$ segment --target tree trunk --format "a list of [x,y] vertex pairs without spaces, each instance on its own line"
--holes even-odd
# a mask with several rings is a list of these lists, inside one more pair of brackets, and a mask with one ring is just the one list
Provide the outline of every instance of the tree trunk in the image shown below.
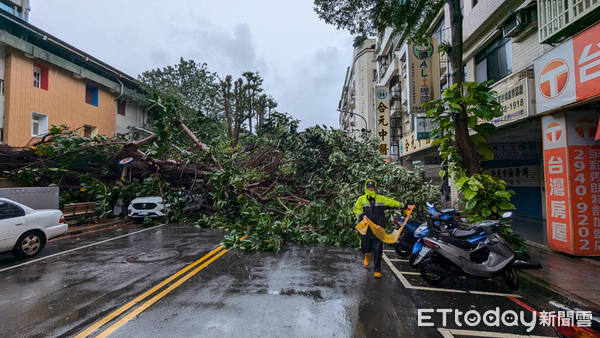
[[[450,70],[452,85],[457,84],[460,89],[464,81],[463,66],[463,18],[460,7],[460,0],[446,0],[451,17],[451,47],[447,54],[450,62]],[[457,146],[459,150],[461,165],[466,171],[467,175],[470,176],[481,172],[478,156],[469,135],[468,118],[466,111],[467,106],[461,106],[462,110],[460,114],[454,116],[455,137]]]
[[225,80],[222,84],[224,102],[224,106],[226,117],[228,129],[229,139],[233,139],[232,121],[231,100],[231,76],[227,76]]

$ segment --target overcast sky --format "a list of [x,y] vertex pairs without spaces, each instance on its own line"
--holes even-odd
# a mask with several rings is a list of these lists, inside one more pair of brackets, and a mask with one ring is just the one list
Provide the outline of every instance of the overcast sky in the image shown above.
[[352,59],[352,37],[345,31],[339,31],[319,20],[313,9],[312,0],[169,0],[31,0],[30,23],[134,77],[146,70],[178,63],[180,57],[208,63],[208,68],[222,76],[230,74],[237,78],[246,70],[259,71],[265,80],[264,87],[279,102],[279,111],[287,111],[301,120],[302,128],[320,123],[338,127],[338,115],[336,111],[347,67]]

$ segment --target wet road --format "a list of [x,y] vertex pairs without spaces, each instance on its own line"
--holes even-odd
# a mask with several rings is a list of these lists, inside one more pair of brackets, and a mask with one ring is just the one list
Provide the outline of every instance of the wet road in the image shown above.
[[445,326],[440,314],[431,313],[431,327],[418,327],[418,309],[457,309],[463,311],[512,310],[533,316],[525,307],[539,308],[544,303],[534,297],[512,293],[499,281],[464,281],[458,286],[446,281],[433,290],[393,252],[386,252],[382,280],[373,279],[371,270],[363,268],[360,253],[352,249],[323,246],[286,246],[280,253],[266,252],[247,254],[237,251],[228,252],[218,247],[224,233],[218,230],[169,225],[150,229],[140,228],[100,232],[52,242],[36,260],[18,261],[8,254],[0,254],[0,336],[31,337],[226,337],[234,336],[259,337],[442,337],[490,336],[485,331],[504,333],[496,337],[531,336],[553,336],[551,329],[538,326],[529,333],[522,324],[514,327],[459,326],[450,315]]

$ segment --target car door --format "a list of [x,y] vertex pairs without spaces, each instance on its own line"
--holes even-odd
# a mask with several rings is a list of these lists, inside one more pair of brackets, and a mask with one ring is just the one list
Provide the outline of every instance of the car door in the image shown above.
[[27,224],[24,210],[14,204],[4,201],[0,201],[0,252],[8,251],[12,249],[20,235],[26,230]]

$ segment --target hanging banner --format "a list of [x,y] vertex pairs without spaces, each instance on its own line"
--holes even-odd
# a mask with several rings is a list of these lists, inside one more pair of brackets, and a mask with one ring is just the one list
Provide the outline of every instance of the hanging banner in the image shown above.
[[567,113],[567,129],[569,173],[571,205],[566,207],[572,212],[572,234],[573,238],[572,249],[572,254],[585,256],[600,254],[600,145],[594,145],[594,140],[598,124],[598,113],[589,111],[573,111]]
[[390,133],[391,129],[390,124],[390,104],[389,89],[384,86],[375,86],[375,111],[377,118],[376,130],[377,136],[380,142],[380,154],[387,159],[391,157]]
[[548,215],[548,235],[549,247],[570,254],[582,256],[591,256],[600,255],[600,145],[593,145],[598,123],[598,113],[591,111],[580,111],[576,110],[544,117],[542,123],[544,134],[544,159],[546,179],[546,195]]
[[568,168],[567,157],[567,144],[566,121],[564,113],[543,117],[542,124],[544,148],[544,160],[547,214],[547,220],[548,242],[550,248],[567,253],[572,253],[572,236],[569,194],[569,181],[567,172]]
[[408,75],[408,111],[410,114],[421,113],[426,113],[427,109],[422,108],[423,104],[441,97],[440,82],[440,66],[438,50],[438,41],[434,37],[429,43],[423,44],[408,44],[408,60],[407,64],[409,77]]

